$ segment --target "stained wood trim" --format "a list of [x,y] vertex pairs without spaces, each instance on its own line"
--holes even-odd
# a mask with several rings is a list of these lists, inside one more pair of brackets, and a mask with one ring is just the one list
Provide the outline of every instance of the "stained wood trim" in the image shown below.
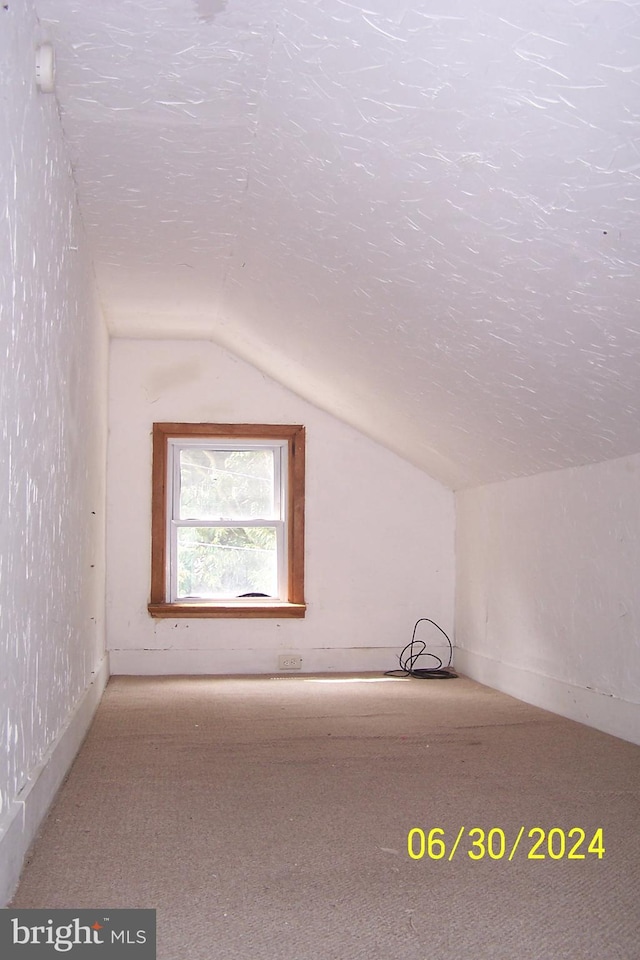
[[289,599],[291,603],[304,604],[304,570],[305,550],[304,541],[305,509],[305,427],[299,426],[289,439],[288,511],[289,517]]
[[[151,616],[164,618],[177,617],[254,617],[304,617],[306,609],[304,597],[305,503],[305,428],[300,425],[266,424],[224,424],[164,422],[153,424],[152,510],[151,527],[151,588],[148,609]],[[169,439],[192,436],[288,440],[288,603],[168,603],[166,594],[167,452]]]
[[148,603],[148,611],[152,617],[173,619],[187,618],[304,618],[306,611],[306,604],[283,603],[239,605],[221,603],[217,604],[176,602],[174,603]]
[[154,423],[153,428],[152,505],[151,532],[152,537],[151,558],[151,603],[164,603],[166,599],[166,532],[167,514],[166,493],[167,471],[167,435],[163,429],[166,424]]

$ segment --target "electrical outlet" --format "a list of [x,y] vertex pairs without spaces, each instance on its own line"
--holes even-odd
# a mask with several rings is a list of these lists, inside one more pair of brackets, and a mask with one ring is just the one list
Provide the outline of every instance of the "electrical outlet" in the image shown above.
[[278,657],[278,666],[279,670],[299,670],[302,666],[302,656],[284,654]]

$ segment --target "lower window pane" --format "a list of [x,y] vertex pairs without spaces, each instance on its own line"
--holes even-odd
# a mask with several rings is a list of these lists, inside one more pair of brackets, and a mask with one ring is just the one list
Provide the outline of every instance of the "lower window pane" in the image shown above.
[[177,599],[233,599],[247,593],[261,593],[271,597],[277,597],[278,591],[276,530],[272,527],[180,527],[178,531],[177,558]]

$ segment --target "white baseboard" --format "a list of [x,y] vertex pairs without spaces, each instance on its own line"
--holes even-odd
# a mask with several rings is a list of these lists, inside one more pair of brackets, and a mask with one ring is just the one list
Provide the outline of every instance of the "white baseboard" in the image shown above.
[[15,891],[27,852],[87,733],[109,677],[109,657],[105,654],[94,674],[91,682],[60,733],[37,768],[32,771],[28,781],[0,821],[0,906],[6,906]]
[[513,666],[467,650],[456,648],[454,655],[454,663],[457,671],[478,682],[529,703],[633,743],[640,744],[640,705]]
[[395,647],[357,647],[351,648],[276,649],[220,650],[148,650],[110,650],[111,674],[116,675],[259,675],[278,674],[278,656],[282,654],[293,654],[302,656],[302,667],[300,671],[286,671],[287,676],[299,673],[348,673],[385,671],[397,668],[399,648]]

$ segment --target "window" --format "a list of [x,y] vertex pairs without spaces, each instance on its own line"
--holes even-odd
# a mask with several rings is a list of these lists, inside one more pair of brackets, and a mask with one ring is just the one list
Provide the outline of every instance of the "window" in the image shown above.
[[305,617],[304,588],[304,427],[296,425],[266,425],[155,423],[153,429],[152,560],[150,614],[157,617]]

